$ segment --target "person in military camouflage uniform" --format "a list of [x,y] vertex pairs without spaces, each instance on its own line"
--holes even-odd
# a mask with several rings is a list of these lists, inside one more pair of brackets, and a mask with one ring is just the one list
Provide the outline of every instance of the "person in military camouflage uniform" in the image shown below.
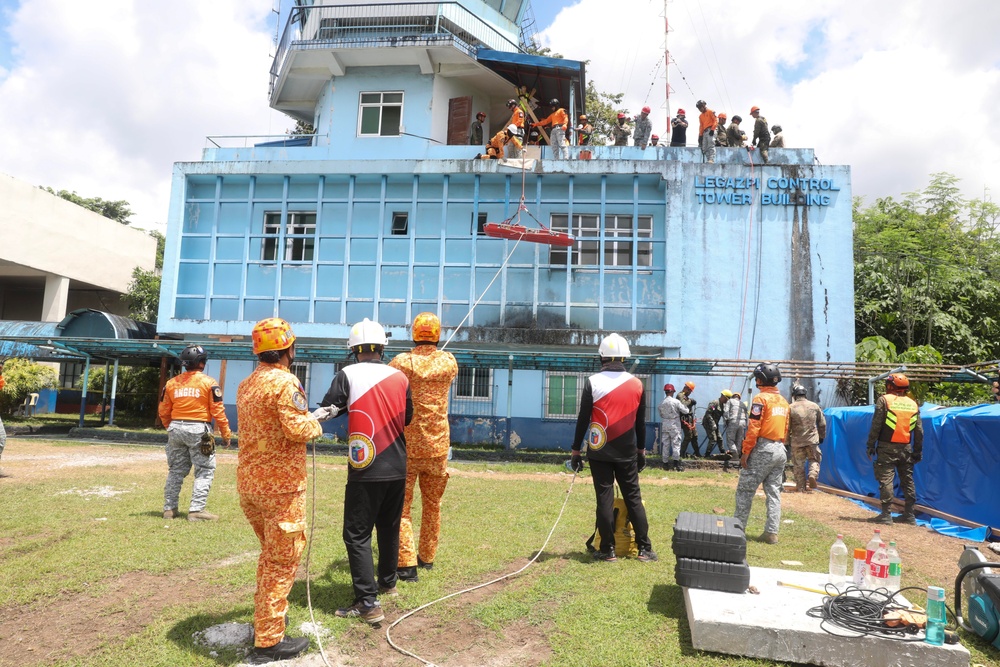
[[634,145],[643,149],[647,147],[652,131],[651,122],[648,117],[650,110],[650,106],[644,106],[641,111],[640,115],[635,120],[635,129],[633,135],[633,141]]
[[727,113],[718,113],[717,120],[718,121],[715,142],[717,147],[728,147],[729,144],[728,139],[728,131],[725,125],[727,118]]
[[617,125],[612,126],[611,131],[612,138],[615,146],[627,146],[630,134],[630,130],[626,123],[627,118],[624,113],[619,113],[617,116]]
[[767,164],[769,160],[769,148],[771,136],[766,118],[761,115],[757,106],[753,106],[750,113],[755,120],[752,144],[758,151],[764,164]]
[[741,148],[745,146],[746,138],[745,133],[741,130],[740,125],[742,121],[742,117],[738,115],[735,115],[727,130],[727,145],[730,147],[736,147]]
[[[815,403],[806,398],[806,388],[799,383],[792,386],[793,401],[790,406],[789,427],[789,437],[793,474],[797,491],[809,493],[816,488],[822,457],[820,446],[825,439],[826,429],[826,421],[822,409]],[[805,471],[808,464],[808,475]]]
[[[886,393],[877,399],[867,444],[867,455],[874,460],[874,474],[880,488],[881,513],[868,521],[873,523],[890,524],[894,522],[916,525],[914,510],[916,498],[913,476],[913,465],[921,460],[923,433],[919,409],[915,401],[907,395],[909,380],[903,373],[895,373],[886,377]],[[904,512],[897,520],[892,518],[890,507],[894,497],[893,482],[898,472],[899,484],[904,496]]]
[[766,520],[761,540],[769,544],[777,543],[781,517],[781,477],[786,459],[784,443],[787,437],[789,406],[776,387],[782,376],[776,364],[762,362],[754,369],[754,376],[760,393],[754,397],[750,409],[747,434],[742,443],[741,469],[736,491],[734,516],[746,530],[752,504],[757,488],[762,486],[766,500]]
[[690,381],[684,384],[684,389],[678,394],[677,398],[688,410],[689,413],[681,416],[681,425],[683,433],[683,437],[680,448],[680,452],[682,457],[686,456],[688,445],[690,444],[695,458],[701,458],[696,426],[697,422],[695,414],[695,409],[697,401],[691,398],[691,394],[695,388],[695,384]]
[[719,426],[723,418],[726,404],[729,400],[727,394],[721,394],[719,399],[714,400],[709,403],[703,418],[703,427],[706,433],[708,442],[704,456],[709,457],[717,446],[721,455],[724,454],[725,450],[722,437]]

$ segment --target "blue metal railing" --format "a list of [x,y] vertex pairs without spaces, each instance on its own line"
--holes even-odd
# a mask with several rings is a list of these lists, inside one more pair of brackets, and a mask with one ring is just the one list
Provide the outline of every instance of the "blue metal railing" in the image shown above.
[[278,46],[271,68],[269,94],[272,93],[285,59],[292,48],[322,48],[332,46],[358,48],[392,45],[450,44],[472,56],[482,47],[504,51],[520,51],[519,45],[486,21],[456,2],[429,3],[425,2],[296,7],[292,10]]

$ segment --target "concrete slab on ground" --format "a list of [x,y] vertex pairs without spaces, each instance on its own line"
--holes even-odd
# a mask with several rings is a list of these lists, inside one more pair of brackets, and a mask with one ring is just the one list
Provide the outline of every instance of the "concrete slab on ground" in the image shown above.
[[843,636],[832,635],[821,627],[821,620],[807,615],[808,610],[821,604],[823,596],[816,593],[776,585],[778,581],[822,590],[827,580],[827,574],[751,567],[750,585],[759,589],[759,594],[735,594],[687,588],[683,588],[694,649],[788,662],[838,667],[861,665],[868,667],[970,667],[970,653],[961,645],[933,646],[922,641],[908,642],[871,636],[861,636],[826,624],[826,628]]

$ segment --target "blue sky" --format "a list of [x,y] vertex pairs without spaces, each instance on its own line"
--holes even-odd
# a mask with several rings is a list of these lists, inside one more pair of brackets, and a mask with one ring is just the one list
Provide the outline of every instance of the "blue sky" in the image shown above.
[[[851,165],[854,193],[873,199],[923,189],[933,172],[946,171],[957,175],[967,196],[1000,191],[1000,135],[989,131],[1000,102],[1000,43],[993,34],[1000,23],[999,1],[881,0],[877,3],[839,0],[760,0],[741,6],[705,0],[670,0],[670,111],[704,98],[714,110],[749,117],[749,107],[759,105],[770,123],[782,124],[789,147],[811,147],[822,163]],[[166,221],[173,162],[199,160],[208,135],[280,135],[295,123],[267,107],[268,74],[273,52],[273,0],[29,0],[0,0],[0,171],[27,182],[132,203],[138,224],[153,227]],[[588,60],[587,75],[603,92],[624,93],[623,105],[633,113],[648,103],[656,134],[665,135],[668,122],[663,60],[663,0],[533,0],[540,43],[571,59]]]

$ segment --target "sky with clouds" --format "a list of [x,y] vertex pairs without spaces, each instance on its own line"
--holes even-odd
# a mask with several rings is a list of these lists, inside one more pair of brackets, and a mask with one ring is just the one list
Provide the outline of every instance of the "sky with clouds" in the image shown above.
[[[694,113],[694,101],[703,97],[713,109],[748,118],[750,105],[759,105],[769,122],[783,125],[787,145],[813,147],[821,163],[852,165],[854,192],[869,199],[921,189],[932,172],[947,171],[959,176],[965,196],[1000,198],[1000,132],[992,131],[992,112],[1000,106],[1000,41],[993,35],[1000,20],[998,0],[933,1],[929,0],[763,0],[742,4],[690,0],[668,0],[671,110],[683,107]],[[27,182],[132,203],[137,225],[153,228],[166,222],[172,163],[199,159],[208,135],[277,135],[295,124],[266,105],[275,23],[274,0],[99,0],[0,0],[0,171]],[[589,61],[588,75],[603,92],[625,92],[625,105],[633,112],[650,105],[656,134],[666,133],[663,0],[534,0],[539,42],[568,58]]]

